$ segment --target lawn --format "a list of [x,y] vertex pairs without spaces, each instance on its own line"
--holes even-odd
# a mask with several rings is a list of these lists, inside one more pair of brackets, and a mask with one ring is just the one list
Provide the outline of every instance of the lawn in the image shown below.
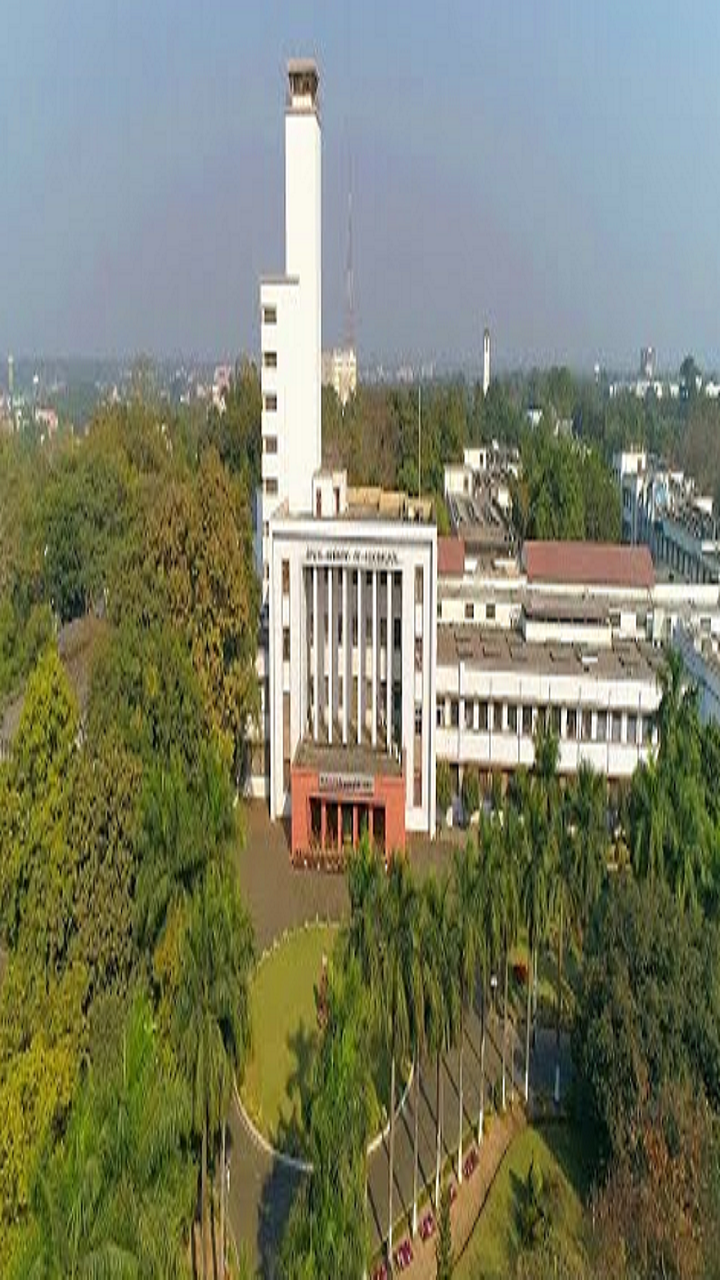
[[519,1213],[524,1186],[533,1156],[541,1171],[551,1216],[552,1228],[570,1248],[582,1252],[583,1224],[583,1203],[588,1187],[588,1170],[576,1133],[569,1125],[554,1123],[546,1126],[525,1128],[513,1141],[498,1171],[473,1234],[455,1272],[456,1280],[500,1280],[513,1275],[521,1243],[519,1228]]
[[242,1091],[243,1101],[254,1121],[266,1137],[282,1150],[297,1154],[304,1150],[302,1102],[307,1093],[312,1063],[316,1051],[318,1036],[315,990],[320,981],[323,956],[331,957],[338,931],[336,926],[314,925],[292,933],[266,956],[258,968],[252,988],[252,1009],[254,1044],[253,1058],[246,1071]]

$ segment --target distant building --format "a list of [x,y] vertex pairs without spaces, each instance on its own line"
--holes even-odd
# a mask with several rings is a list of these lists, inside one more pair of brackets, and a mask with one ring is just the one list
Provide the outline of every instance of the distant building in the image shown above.
[[211,394],[213,405],[220,414],[225,413],[226,403],[225,397],[231,386],[232,374],[232,367],[228,365],[220,365],[215,368],[213,378],[213,382]]
[[355,395],[357,388],[357,359],[355,350],[351,348],[335,348],[322,354],[322,386],[332,386],[341,404],[344,408],[351,397]]
[[639,371],[641,379],[651,383],[655,380],[656,364],[656,352],[654,347],[650,346],[641,348],[640,367]]

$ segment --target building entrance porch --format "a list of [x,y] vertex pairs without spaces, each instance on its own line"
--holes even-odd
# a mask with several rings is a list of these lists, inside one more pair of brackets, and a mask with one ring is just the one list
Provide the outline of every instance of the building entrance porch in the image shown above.
[[329,869],[343,866],[349,853],[365,835],[385,857],[405,849],[405,799],[403,766],[396,758],[363,746],[332,748],[309,741],[300,744],[291,772],[292,818],[292,857],[294,862],[326,865]]

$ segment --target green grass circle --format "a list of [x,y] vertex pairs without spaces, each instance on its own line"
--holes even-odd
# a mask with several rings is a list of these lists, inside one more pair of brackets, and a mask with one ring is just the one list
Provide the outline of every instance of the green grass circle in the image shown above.
[[320,981],[323,955],[330,960],[338,934],[338,925],[315,924],[297,930],[278,943],[259,963],[252,986],[253,1054],[246,1070],[241,1092],[244,1105],[260,1131],[278,1150],[295,1155],[306,1155],[303,1104],[309,1087],[312,1064],[318,1046],[318,1032],[315,991]]

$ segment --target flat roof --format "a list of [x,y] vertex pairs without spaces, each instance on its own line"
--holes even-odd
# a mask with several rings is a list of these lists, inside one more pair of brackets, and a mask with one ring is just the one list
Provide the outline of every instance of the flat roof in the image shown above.
[[294,766],[335,774],[402,777],[402,762],[384,751],[367,744],[350,743],[346,745],[339,743],[327,744],[305,738],[298,745],[293,763]]
[[629,546],[616,544],[584,542],[528,541],[523,545],[522,558],[530,584],[541,582],[637,589],[650,589],[654,586],[655,574],[649,548],[644,545]]
[[410,497],[404,492],[385,490],[379,487],[347,487],[347,508],[343,516],[353,519],[370,519],[395,520],[410,523],[433,524],[433,502],[429,499]]
[[463,577],[465,565],[465,547],[462,538],[450,536],[439,536],[438,541],[438,572],[439,576]]
[[464,625],[437,624],[437,666],[453,666],[463,662],[466,666],[494,671],[522,671],[537,675],[591,676],[600,679],[621,679],[651,680],[655,678],[663,660],[662,652],[649,644],[630,640],[613,640],[612,646],[595,646],[589,643],[538,642],[525,640],[519,632]]

